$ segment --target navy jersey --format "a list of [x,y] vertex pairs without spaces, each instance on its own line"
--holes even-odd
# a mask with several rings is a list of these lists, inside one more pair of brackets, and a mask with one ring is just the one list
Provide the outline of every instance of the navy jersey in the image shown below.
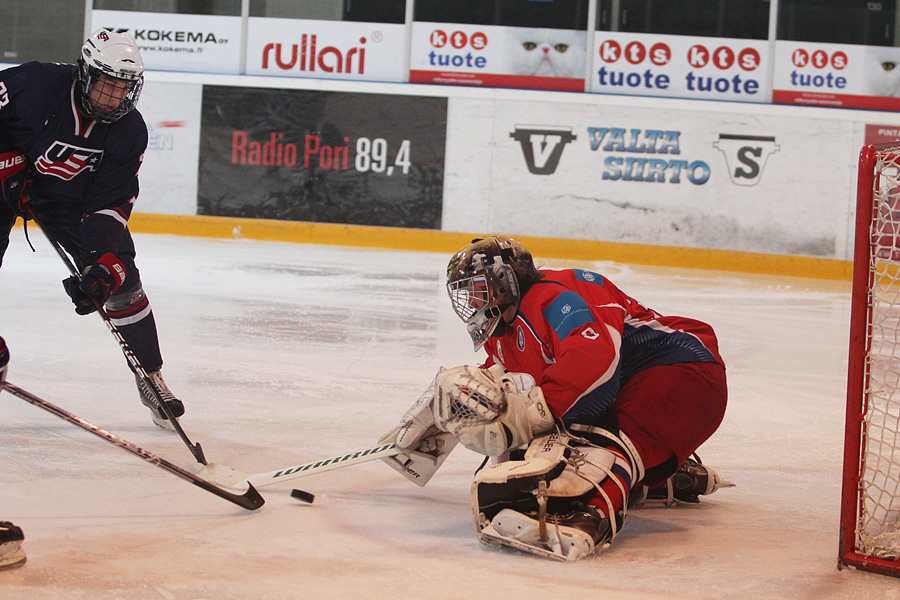
[[139,190],[137,175],[148,141],[146,125],[136,109],[111,124],[100,123],[84,115],[79,109],[75,65],[31,62],[0,71],[0,152],[16,150],[24,154],[35,178],[30,195],[36,213],[43,206],[67,205],[80,221],[81,245],[88,254],[114,252],[118,249]]
[[614,403],[621,388],[636,374],[650,367],[690,362],[715,362],[723,365],[714,331],[708,324],[689,318],[662,315],[641,305],[600,274],[578,269],[564,270],[540,270],[544,277],[531,286],[522,298],[515,320],[500,337],[490,339],[483,348],[489,353],[485,366],[500,364],[510,371],[530,373],[541,387],[552,413],[566,424],[592,421]]

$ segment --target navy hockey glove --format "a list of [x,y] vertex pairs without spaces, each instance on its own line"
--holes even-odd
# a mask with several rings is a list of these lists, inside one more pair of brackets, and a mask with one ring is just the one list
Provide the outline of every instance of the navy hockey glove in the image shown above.
[[17,151],[0,153],[0,195],[5,203],[18,215],[24,217],[29,216],[26,206],[29,199],[28,192],[32,181],[30,169],[28,168],[25,156]]
[[80,315],[90,314],[96,310],[95,302],[101,306],[105,304],[110,295],[116,292],[125,280],[127,274],[124,265],[114,254],[107,252],[101,256],[93,263],[84,269],[80,281],[74,276],[64,279],[63,284],[66,292],[70,297],[75,305],[76,312]]

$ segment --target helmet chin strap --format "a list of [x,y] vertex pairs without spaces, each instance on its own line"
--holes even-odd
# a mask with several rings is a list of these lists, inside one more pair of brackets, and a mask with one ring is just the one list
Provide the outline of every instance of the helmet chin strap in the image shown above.
[[[510,324],[505,317],[507,311],[512,308],[518,311],[514,304],[507,304],[500,307],[500,318],[497,325],[492,333],[490,337],[501,337],[506,333],[507,329]],[[513,316],[516,314],[513,311]]]

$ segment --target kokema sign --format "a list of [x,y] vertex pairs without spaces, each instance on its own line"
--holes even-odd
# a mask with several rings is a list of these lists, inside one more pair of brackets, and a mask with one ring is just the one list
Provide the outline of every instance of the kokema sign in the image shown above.
[[146,68],[152,70],[162,70],[235,74],[240,72],[241,17],[136,12],[126,11],[92,10],[91,15],[92,30],[107,28],[128,33],[134,38]]

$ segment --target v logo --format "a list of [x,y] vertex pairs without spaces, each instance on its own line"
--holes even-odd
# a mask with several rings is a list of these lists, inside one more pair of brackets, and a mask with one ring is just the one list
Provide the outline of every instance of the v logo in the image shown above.
[[576,139],[570,128],[553,128],[549,127],[533,128],[516,127],[514,131],[509,136],[519,142],[523,152],[529,172],[538,175],[550,175],[556,171],[565,145]]

